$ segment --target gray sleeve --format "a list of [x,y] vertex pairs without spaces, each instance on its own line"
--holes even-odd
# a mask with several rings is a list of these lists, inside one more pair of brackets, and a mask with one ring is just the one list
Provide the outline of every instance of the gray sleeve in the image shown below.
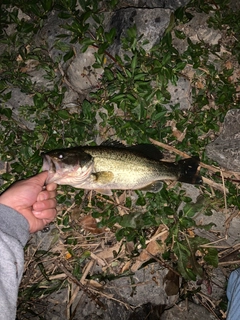
[[29,237],[29,225],[26,219],[20,214],[11,208],[1,204],[0,207],[0,279],[0,320],[15,320],[16,316],[16,308],[17,304],[18,288],[22,277],[24,265],[24,254],[23,249]]

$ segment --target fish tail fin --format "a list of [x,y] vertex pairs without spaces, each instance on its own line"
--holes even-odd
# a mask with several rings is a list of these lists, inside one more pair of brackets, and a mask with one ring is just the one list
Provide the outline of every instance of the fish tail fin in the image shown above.
[[178,181],[192,184],[202,184],[202,177],[199,175],[198,175],[197,171],[200,161],[198,157],[193,157],[185,159],[179,161],[178,164],[180,168],[180,175],[178,179]]

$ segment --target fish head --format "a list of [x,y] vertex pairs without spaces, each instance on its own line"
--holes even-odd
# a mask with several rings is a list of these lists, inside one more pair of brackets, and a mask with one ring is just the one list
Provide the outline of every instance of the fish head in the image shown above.
[[43,162],[42,171],[48,171],[48,176],[46,180],[46,184],[54,182],[63,185],[67,184],[76,187],[82,183],[86,179],[90,176],[93,168],[93,159],[91,155],[82,151],[77,150],[73,148],[71,149],[55,150],[42,154]]

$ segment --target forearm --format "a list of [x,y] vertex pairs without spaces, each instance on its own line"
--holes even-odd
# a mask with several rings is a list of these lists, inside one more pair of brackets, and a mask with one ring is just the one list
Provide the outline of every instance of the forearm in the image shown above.
[[16,309],[18,292],[18,288],[22,277],[24,264],[24,254],[23,249],[29,237],[29,225],[26,219],[16,211],[9,207],[0,204],[0,253],[1,251],[0,266],[0,320],[7,320],[15,319],[16,315]]

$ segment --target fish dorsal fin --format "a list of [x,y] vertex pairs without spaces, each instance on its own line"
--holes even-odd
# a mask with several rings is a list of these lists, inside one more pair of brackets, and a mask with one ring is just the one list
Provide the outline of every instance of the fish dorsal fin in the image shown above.
[[153,145],[145,143],[138,144],[131,146],[126,146],[120,142],[119,141],[111,140],[107,140],[103,142],[102,141],[101,146],[105,146],[119,148],[127,149],[131,151],[136,152],[150,159],[159,161],[160,160],[163,158],[163,154],[162,153],[158,148]]
[[105,146],[122,148],[126,148],[126,146],[122,143],[120,141],[108,139],[109,140],[104,141],[99,145],[101,146]]
[[163,158],[163,154],[162,153],[158,148],[153,145],[149,144],[147,144],[141,143],[143,144],[138,144],[127,148],[133,151],[138,152],[144,156],[150,159],[159,161],[160,160]]

